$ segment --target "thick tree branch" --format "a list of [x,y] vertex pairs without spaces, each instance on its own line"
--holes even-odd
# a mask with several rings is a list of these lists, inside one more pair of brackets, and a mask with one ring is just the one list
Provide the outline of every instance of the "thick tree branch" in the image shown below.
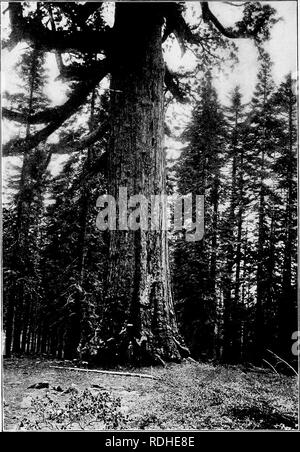
[[229,5],[232,6],[237,7],[241,7],[245,5],[247,3],[245,2],[239,3],[235,3],[228,1],[224,1],[224,3]]
[[[83,5],[76,5],[76,6],[78,13],[75,18],[73,15],[73,20],[76,19],[74,24],[81,26],[81,28],[85,28],[86,26],[86,22],[90,16],[100,9],[103,4],[103,2],[87,2]],[[59,5],[60,9],[67,14],[70,14],[70,7],[72,8],[73,5],[67,2],[63,2],[63,3]]]
[[[278,21],[273,18],[275,10],[268,5],[262,7],[252,11],[246,8],[245,7],[244,14],[247,9],[247,13],[241,21],[236,24],[236,29],[229,27],[224,27],[214,14],[211,11],[207,2],[201,2],[202,14],[203,21],[207,23],[209,22],[226,37],[231,39],[248,38],[252,38],[259,42],[269,38],[269,27]],[[254,4],[250,6],[257,5],[253,3]]]
[[[64,121],[61,119],[54,121],[34,135],[23,139],[12,140],[3,146],[2,150],[3,152],[3,156],[20,154],[26,152],[35,147],[41,142],[47,139]],[[74,152],[85,148],[93,144],[102,137],[109,130],[109,126],[108,122],[101,125],[94,131],[84,137],[80,141],[70,144],[61,143],[59,144],[51,145],[50,149],[52,154],[64,154]]]
[[[2,107],[2,117],[6,119],[22,123],[26,123],[28,122],[32,124],[33,123],[35,123],[34,117],[32,121],[31,121],[27,114],[18,112],[18,111],[8,109],[4,107]],[[41,121],[37,120],[36,123],[43,122],[49,122],[47,121]]]
[[14,47],[19,42],[24,41],[33,42],[38,46],[39,50],[50,51],[58,50],[61,51],[69,51],[92,52],[106,51],[110,48],[111,42],[112,31],[109,29],[97,31],[91,31],[87,30],[83,31],[56,31],[50,30],[43,26],[40,21],[30,18],[24,18],[22,12],[22,3],[12,2],[9,5],[11,26],[12,30],[9,43],[5,45],[10,48]]
[[202,11],[202,15],[204,22],[211,22],[225,37],[233,39],[244,37],[245,36],[240,33],[232,30],[232,28],[225,28],[211,11],[209,7],[207,2],[202,2],[201,5]]
[[178,80],[177,80],[175,75],[171,73],[167,67],[166,65],[165,67],[165,75],[164,80],[166,87],[171,93],[175,98],[177,100],[180,102],[185,102],[186,98],[184,90],[180,87]]
[[164,7],[166,8],[165,14],[166,22],[166,26],[163,37],[164,42],[170,34],[174,33],[181,47],[183,52],[185,48],[185,42],[192,44],[199,44],[200,40],[199,36],[193,34],[190,28],[186,23],[182,15],[182,7],[176,3],[172,4],[168,4]]
[[62,119],[62,123],[75,112],[83,103],[93,88],[105,77],[109,70],[109,65],[107,61],[103,60],[97,66],[97,71],[93,73],[93,78],[79,83],[73,91],[69,99],[63,105],[51,108],[44,109],[44,110],[33,114],[29,116],[25,114],[5,108],[2,109],[2,114],[4,118],[23,123],[29,122],[30,124],[45,123]]
[[2,147],[2,151],[4,156],[9,155],[13,155],[21,153],[21,154],[27,152],[38,145],[38,144],[46,139],[65,121],[61,119],[52,122],[44,128],[32,136],[27,137],[23,139],[16,139],[10,141]]
[[63,106],[52,109],[48,109],[30,117],[36,120],[33,122],[38,122],[37,117],[39,118],[39,122],[48,122],[50,117],[53,120],[45,127],[34,135],[23,139],[12,140],[3,146],[3,155],[13,154],[26,152],[35,147],[41,142],[45,140],[56,130],[80,107],[90,92],[99,82],[103,76],[100,76],[92,81],[80,84],[80,89],[76,92],[79,94],[75,95],[75,89],[71,97]]
[[[77,64],[73,64],[68,66],[64,65],[61,52],[56,49],[55,55],[58,68],[60,72],[59,78],[65,81],[70,80],[78,80],[80,81],[90,79],[94,77],[95,71],[101,70],[101,65],[103,64],[101,61],[97,63],[93,63],[93,65],[85,66]],[[88,3],[81,8],[87,7],[86,14],[80,14],[83,16],[80,20],[85,20],[91,13],[100,7],[100,4],[95,3],[91,4]],[[48,5],[47,7],[50,17],[52,31],[56,31],[56,27],[51,6],[52,5]],[[97,7],[95,10],[95,4]]]
[[[58,78],[65,81],[70,80],[76,80],[81,81],[94,78],[95,72],[102,69],[103,61],[87,65],[74,64],[66,66],[63,62],[61,52],[55,49],[55,55],[57,64],[60,74]],[[88,3],[85,5],[80,7],[80,14],[81,20],[85,20],[103,4],[101,3]],[[56,26],[53,15],[51,4],[47,4],[47,8],[50,18],[51,23],[52,31],[56,31]]]
[[[57,50],[55,50],[55,56],[57,65],[60,72],[61,73],[62,73],[64,66],[61,52]],[[53,33],[54,32],[56,32],[56,27],[53,15],[51,4],[47,4],[47,8],[50,18],[51,25]]]
[[100,60],[89,64],[82,65],[84,64],[77,64],[65,65],[61,64],[60,69],[60,74],[57,79],[61,79],[65,81],[71,80],[75,81],[75,80],[79,81],[90,80],[94,78],[97,73],[102,70],[104,64],[104,60]]
[[103,3],[104,2],[86,2],[85,4],[80,6],[80,14],[81,20],[85,21],[93,14],[102,7]]
[[97,141],[101,139],[109,129],[109,122],[107,121],[102,124],[98,126],[95,130],[88,134],[84,136],[78,141],[72,142],[73,138],[70,136],[65,139],[57,144],[53,144],[50,148],[53,154],[66,154],[82,150],[92,145]]

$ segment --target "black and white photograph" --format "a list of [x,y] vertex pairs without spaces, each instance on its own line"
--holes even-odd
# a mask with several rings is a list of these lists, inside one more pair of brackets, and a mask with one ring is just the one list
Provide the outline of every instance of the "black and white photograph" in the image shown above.
[[299,365],[300,337],[297,268],[298,234],[298,1],[118,1],[1,1],[1,149],[2,153],[1,384],[1,432],[101,432],[102,446],[135,449],[162,447],[199,448],[198,432],[299,432]]

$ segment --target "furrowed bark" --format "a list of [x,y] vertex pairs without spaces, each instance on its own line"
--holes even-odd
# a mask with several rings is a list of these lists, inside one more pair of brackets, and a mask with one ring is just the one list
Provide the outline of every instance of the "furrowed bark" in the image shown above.
[[[161,194],[165,192],[165,159],[163,148],[164,114],[163,97],[164,69],[161,32],[163,21],[156,5],[118,4],[116,6],[115,31],[119,45],[114,48],[114,61],[118,63],[113,66],[111,88],[112,95],[111,106],[111,136],[109,148],[109,193],[117,199],[119,187],[126,187],[129,195],[144,194],[148,200],[153,194]],[[128,361],[143,363],[157,362],[157,356],[165,360],[176,360],[180,358],[179,348],[174,340],[178,335],[170,284],[167,235],[165,231],[138,231],[110,231],[109,270],[107,296],[100,328],[100,334],[105,345],[100,348],[99,358],[103,360]],[[159,214],[161,224],[164,213],[161,207]]]

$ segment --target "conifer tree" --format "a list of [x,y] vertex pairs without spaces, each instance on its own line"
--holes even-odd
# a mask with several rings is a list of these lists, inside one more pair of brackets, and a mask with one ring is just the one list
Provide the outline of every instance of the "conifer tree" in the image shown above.
[[[274,9],[268,5],[246,2],[242,10],[242,17],[235,27],[225,27],[210,8],[208,2],[201,2],[202,17],[196,30],[189,27],[184,16],[184,6],[179,3],[163,3],[116,2],[113,28],[109,27],[102,18],[103,4],[94,2],[78,3],[60,2],[52,5],[52,16],[45,1],[38,4],[38,8],[33,12],[26,3],[10,2],[9,7],[11,26],[11,35],[6,45],[12,47],[21,41],[37,44],[42,51],[69,54],[69,64],[58,57],[61,78],[73,81],[68,100],[62,105],[51,108],[40,109],[28,117],[19,111],[6,109],[2,113],[10,119],[44,125],[30,137],[12,140],[4,147],[5,153],[16,152],[25,153],[44,141],[80,108],[92,91],[107,74],[111,74],[110,123],[108,190],[112,196],[117,197],[119,187],[127,186],[129,196],[138,191],[147,197],[155,191],[161,194],[165,191],[165,163],[163,151],[164,111],[164,85],[178,96],[176,79],[166,68],[163,58],[163,43],[171,33],[176,36],[182,48],[186,46],[208,46],[208,35],[214,43],[214,48],[220,46],[229,48],[232,38],[252,38],[259,45],[269,37],[269,30],[274,21]],[[180,359],[181,351],[170,283],[167,238],[164,232],[146,234],[133,231],[117,233],[110,233],[108,288],[102,320],[99,325],[102,334],[99,350],[99,360],[113,357],[119,361],[126,360],[129,347],[133,346],[135,360],[143,362],[152,362],[160,358],[170,360]],[[85,138],[91,145],[101,133],[101,123],[95,132]],[[98,55],[93,63],[86,65],[84,54]],[[217,196],[218,188],[216,179],[215,184],[215,226],[217,221]],[[212,253],[210,266],[212,276],[216,267]],[[126,262],[121,256],[126,256],[130,262]],[[113,356],[118,348],[119,356]],[[212,243],[216,236],[212,235]]]
[[260,359],[272,340],[272,316],[275,311],[275,306],[269,292],[274,290],[274,265],[270,268],[270,239],[273,240],[274,232],[271,227],[272,195],[272,185],[269,180],[272,175],[272,165],[274,152],[277,141],[276,132],[278,121],[273,101],[274,89],[274,83],[272,77],[272,63],[269,56],[265,51],[260,54],[260,66],[257,78],[257,83],[251,103],[249,140],[247,149],[249,150],[248,161],[250,163],[248,167],[252,181],[250,189],[253,199],[253,208],[257,215],[257,236],[255,232],[256,248],[256,303],[255,326],[255,348],[256,358]]
[[281,287],[279,297],[279,304],[277,313],[278,335],[278,343],[277,345],[280,356],[289,358],[292,333],[297,330],[296,317],[296,291],[297,239],[296,227],[297,221],[297,133],[296,107],[297,103],[295,92],[295,82],[289,73],[285,80],[281,83],[274,96],[274,100],[279,118],[279,139],[277,153],[274,168],[275,174],[278,181],[277,188],[281,196],[282,204],[281,209],[279,205],[280,219],[279,219],[281,235],[281,243],[282,253],[280,271]]
[[191,123],[183,135],[189,144],[183,150],[179,159],[177,172],[179,193],[183,195],[190,193],[204,195],[205,223],[205,235],[201,241],[193,243],[186,243],[184,237],[178,239],[175,252],[175,274],[174,279],[176,296],[182,302],[182,321],[184,325],[184,332],[187,342],[195,356],[207,358],[213,357],[216,352],[215,341],[216,337],[217,303],[217,285],[218,269],[217,264],[218,252],[219,206],[221,183],[221,176],[220,171],[225,152],[225,138],[226,132],[225,119],[214,88],[212,82],[211,72],[208,71],[199,90],[199,98],[194,109]]
[[242,98],[239,86],[232,91],[231,104],[227,110],[228,130],[228,137],[227,135],[228,147],[225,168],[227,169],[226,174],[228,181],[223,190],[223,202],[228,206],[223,214],[220,246],[223,254],[224,269],[222,273],[223,309],[223,340],[222,359],[233,362],[241,360],[241,336],[242,314],[244,307],[240,298],[241,278],[242,245],[243,237],[243,213],[245,209],[245,200],[246,178],[244,163],[244,158],[245,108],[242,104]]
[[[20,179],[13,181],[12,188],[16,189],[12,216],[14,220],[12,233],[14,237],[12,248],[9,253],[9,259],[7,271],[10,276],[6,290],[7,315],[6,320],[6,355],[10,354],[12,346],[15,353],[29,349],[29,344],[32,338],[32,333],[30,325],[31,312],[40,301],[40,277],[38,265],[39,243],[39,228],[43,204],[43,196],[45,172],[51,158],[51,154],[45,146],[40,146],[24,153],[22,161]],[[16,69],[21,81],[18,94],[6,95],[6,100],[12,107],[20,110],[25,117],[29,118],[34,110],[43,108],[48,105],[48,100],[43,91],[46,80],[46,74],[44,68],[44,54],[35,48],[26,51],[17,65]],[[28,119],[18,133],[28,139],[33,132],[33,128]]]

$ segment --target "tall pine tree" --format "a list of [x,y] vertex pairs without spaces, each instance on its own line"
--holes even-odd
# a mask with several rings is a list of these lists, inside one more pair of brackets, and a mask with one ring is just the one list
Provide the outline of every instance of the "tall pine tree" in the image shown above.
[[225,139],[226,131],[224,115],[217,98],[216,90],[213,86],[211,72],[207,71],[199,90],[199,99],[194,108],[191,123],[185,132],[184,137],[188,143],[182,152],[178,162],[177,173],[179,194],[184,195],[191,193],[204,196],[205,220],[205,235],[201,241],[193,243],[185,242],[184,236],[178,238],[175,250],[175,271],[174,280],[176,297],[181,303],[181,315],[184,335],[194,356],[206,358],[210,358],[216,355],[217,300],[218,252],[219,208],[221,181],[220,171],[225,152]]

